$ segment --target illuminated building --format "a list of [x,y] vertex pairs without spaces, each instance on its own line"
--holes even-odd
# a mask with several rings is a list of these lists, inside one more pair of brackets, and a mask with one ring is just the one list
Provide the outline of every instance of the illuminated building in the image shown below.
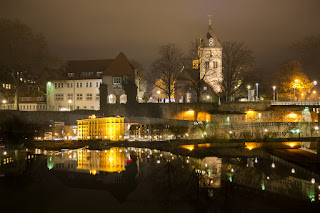
[[124,117],[116,116],[118,117],[109,117],[97,118],[94,114],[87,119],[77,120],[78,124],[78,139],[81,140],[102,139],[108,139],[112,141],[119,141],[124,140]]

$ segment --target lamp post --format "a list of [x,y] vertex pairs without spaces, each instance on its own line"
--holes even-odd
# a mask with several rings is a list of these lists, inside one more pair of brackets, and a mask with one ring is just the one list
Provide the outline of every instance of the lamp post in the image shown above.
[[72,100],[68,100],[69,106],[69,111],[71,111],[71,106]]
[[248,92],[248,101],[250,101],[250,87],[251,89],[250,85],[247,86]]
[[293,85],[294,93],[294,102],[295,100],[295,92],[296,84]]
[[6,105],[5,105],[7,101],[5,100],[2,101],[2,102],[4,105],[4,110],[5,108]]
[[276,98],[275,100],[275,94],[276,86],[271,87],[273,88],[273,100],[275,103]]
[[256,101],[258,101],[258,89],[259,83],[256,83]]
[[157,91],[158,97],[158,104],[160,101],[159,97],[160,93],[160,90]]

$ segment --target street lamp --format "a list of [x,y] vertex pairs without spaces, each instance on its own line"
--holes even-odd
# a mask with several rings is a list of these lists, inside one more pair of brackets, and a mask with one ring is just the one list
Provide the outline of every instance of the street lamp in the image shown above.
[[273,100],[275,103],[275,94],[276,86],[271,87],[273,88]]
[[250,85],[247,86],[248,92],[248,101],[250,101],[250,87],[251,89]]
[[258,102],[258,89],[259,83],[256,83],[256,92],[257,90],[256,95],[256,99]]
[[4,110],[5,108],[6,105],[5,104],[8,102],[6,100],[2,100],[3,105],[4,103]]
[[159,97],[160,93],[160,90],[157,91],[158,97],[158,104],[160,101]]
[[68,100],[69,106],[69,111],[71,111],[71,106],[72,100]]
[[[296,84],[293,85],[294,93],[294,102],[295,100],[295,92]],[[297,80],[296,79],[296,81],[297,81]]]

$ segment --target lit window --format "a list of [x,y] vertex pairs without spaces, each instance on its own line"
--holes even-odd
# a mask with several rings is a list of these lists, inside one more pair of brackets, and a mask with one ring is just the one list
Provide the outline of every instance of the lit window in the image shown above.
[[121,83],[121,77],[113,77],[113,85],[120,85]]
[[96,100],[100,100],[100,94],[96,94]]
[[203,86],[205,87],[202,89],[207,90],[207,86]]

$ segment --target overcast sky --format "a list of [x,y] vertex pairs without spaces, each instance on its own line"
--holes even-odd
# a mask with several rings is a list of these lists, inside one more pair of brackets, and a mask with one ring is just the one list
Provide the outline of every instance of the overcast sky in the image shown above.
[[189,47],[189,42],[195,38],[205,37],[208,24],[208,13],[213,15],[214,32],[221,41],[243,41],[254,53],[258,66],[263,70],[274,69],[276,64],[286,58],[288,45],[293,41],[311,35],[320,33],[320,0],[0,0],[0,17],[17,18],[33,28],[35,32],[44,34],[53,53],[68,60],[113,58],[122,50],[129,58],[134,59],[147,66],[155,59],[159,45],[167,43],[175,43],[186,52]]

